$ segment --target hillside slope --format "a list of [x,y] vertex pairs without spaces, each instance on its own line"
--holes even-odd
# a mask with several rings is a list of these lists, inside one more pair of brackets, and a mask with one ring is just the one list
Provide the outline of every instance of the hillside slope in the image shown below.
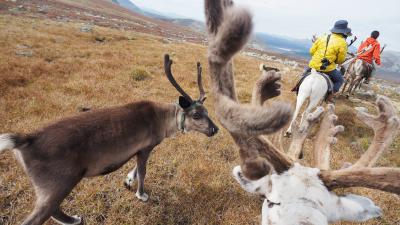
[[205,41],[205,35],[194,31],[191,29],[165,21],[148,17],[136,12],[127,9],[109,0],[92,0],[88,1],[78,0],[21,0],[17,2],[0,2],[0,13],[21,17],[46,18],[62,22],[80,22],[114,28],[122,30],[130,30],[165,37],[182,41],[187,41],[201,43]]

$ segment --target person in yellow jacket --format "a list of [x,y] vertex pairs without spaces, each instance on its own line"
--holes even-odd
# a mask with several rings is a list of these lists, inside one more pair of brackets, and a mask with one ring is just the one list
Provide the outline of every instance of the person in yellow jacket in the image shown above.
[[[328,75],[332,81],[334,85],[333,89],[334,93],[338,92],[344,81],[343,75],[340,71],[336,69],[336,64],[342,64],[345,60],[348,50],[348,46],[346,40],[347,37],[352,35],[351,30],[348,26],[348,22],[345,20],[340,20],[335,23],[334,27],[330,30],[331,34],[322,36],[316,40],[310,50],[310,53],[312,57],[311,61],[309,63],[309,67],[318,71],[324,73]],[[332,100],[333,96],[334,95],[328,96],[328,100]]]

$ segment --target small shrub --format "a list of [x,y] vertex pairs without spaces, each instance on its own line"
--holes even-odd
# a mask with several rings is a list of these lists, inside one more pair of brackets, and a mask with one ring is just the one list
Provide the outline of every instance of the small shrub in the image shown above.
[[135,69],[131,72],[131,77],[136,81],[143,81],[150,78],[150,76],[148,72],[145,69],[139,68]]

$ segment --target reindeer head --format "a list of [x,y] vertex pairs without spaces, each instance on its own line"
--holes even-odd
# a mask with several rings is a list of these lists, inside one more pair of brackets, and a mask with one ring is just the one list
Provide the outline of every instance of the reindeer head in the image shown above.
[[178,105],[182,109],[178,115],[178,124],[179,128],[182,132],[195,131],[205,134],[209,137],[215,135],[219,129],[209,117],[207,110],[203,104],[206,99],[204,89],[202,83],[202,68],[199,62],[197,64],[197,68],[198,76],[197,78],[200,95],[197,100],[193,100],[179,85],[174,78],[172,72],[171,67],[173,63],[168,54],[164,58],[164,66],[167,77],[171,83],[177,90],[182,96],[179,97]]

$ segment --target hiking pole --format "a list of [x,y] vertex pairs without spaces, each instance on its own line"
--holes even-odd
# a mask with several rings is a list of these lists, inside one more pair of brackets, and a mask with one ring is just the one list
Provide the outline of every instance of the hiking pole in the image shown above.
[[348,45],[348,47],[349,47],[354,44],[354,42],[358,39],[356,35],[353,39],[353,41],[352,39]]
[[382,53],[387,46],[387,44],[384,44],[384,45],[381,50],[380,53],[381,55]]

